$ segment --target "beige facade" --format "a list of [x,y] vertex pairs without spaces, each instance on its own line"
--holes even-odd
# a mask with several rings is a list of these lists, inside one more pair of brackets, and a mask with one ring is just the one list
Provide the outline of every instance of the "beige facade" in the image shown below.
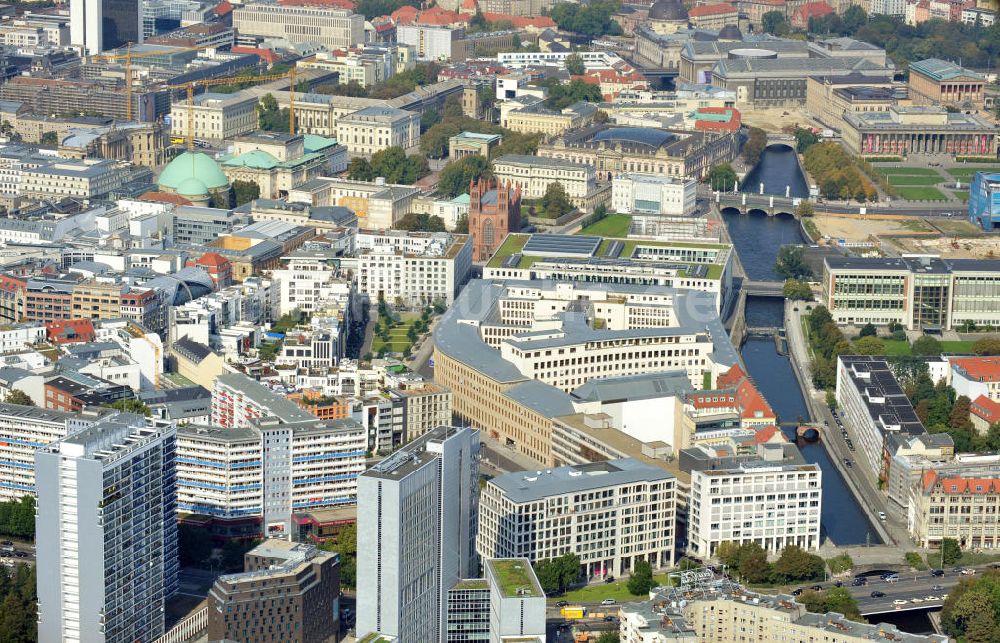
[[951,538],[957,540],[963,549],[994,549],[1000,547],[1000,471],[994,470],[977,474],[973,471],[942,474],[932,470],[927,472],[911,491],[908,519],[908,527],[911,537],[922,547],[940,547],[942,538]]
[[501,125],[515,132],[528,133],[541,133],[551,137],[575,128],[579,128],[592,123],[597,110],[595,105],[587,103],[577,103],[558,111],[545,108],[543,103],[534,97],[525,97],[525,99],[513,99],[501,103]]
[[72,295],[72,309],[74,318],[104,319],[112,319],[120,317],[121,296],[123,288],[123,284],[111,282],[103,282],[91,279],[74,284]]
[[233,12],[233,25],[241,35],[249,35],[270,38],[283,38],[292,43],[318,42],[331,49],[347,48],[364,42],[364,16],[345,10],[321,7],[257,3],[249,3],[236,7]]
[[369,157],[379,151],[393,146],[400,147],[408,153],[416,152],[420,142],[420,113],[387,107],[370,107],[337,119],[337,141],[347,146],[350,157]]
[[524,155],[506,155],[494,160],[494,176],[501,182],[509,182],[513,185],[521,188],[523,198],[532,199],[541,199],[551,183],[560,183],[575,207],[586,208],[587,198],[596,188],[596,176],[594,168],[589,165],[575,163],[558,159],[550,159]]
[[447,388],[428,382],[422,382],[416,385],[408,385],[403,388],[393,389],[388,393],[391,397],[403,400],[404,430],[404,441],[409,442],[440,426],[447,426],[452,424],[451,392]]
[[21,175],[21,196],[29,199],[74,197],[85,198],[93,198],[106,195],[111,191],[118,188],[127,180],[129,173],[128,167],[115,161],[92,159],[59,161],[23,171]]
[[900,101],[889,78],[884,79],[874,78],[866,79],[858,78],[845,81],[835,78],[819,76],[811,76],[806,79],[806,110],[823,124],[841,133],[847,128],[843,116],[846,112],[887,112],[895,104],[907,104],[906,100]]
[[237,180],[255,182],[260,189],[260,197],[272,199],[282,197],[295,187],[315,178],[346,170],[348,162],[347,151],[345,147],[311,135],[310,146],[306,145],[303,135],[290,136],[286,134],[261,132],[250,136],[239,137],[233,140],[233,155],[221,162],[221,169],[231,183]]
[[[258,102],[256,97],[241,93],[231,94],[221,94],[208,92],[194,97],[193,106],[189,109],[185,99],[171,104],[171,127],[173,136],[186,136],[190,133],[195,139],[222,140],[233,138],[257,129],[258,123],[256,108]],[[193,130],[189,130],[188,115],[190,110],[193,122]]]

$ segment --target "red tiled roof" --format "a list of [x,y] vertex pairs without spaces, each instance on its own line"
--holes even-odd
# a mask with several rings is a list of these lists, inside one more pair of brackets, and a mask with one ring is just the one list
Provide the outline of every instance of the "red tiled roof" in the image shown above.
[[26,288],[27,282],[8,275],[0,275],[0,289],[9,292],[14,292]]
[[[762,428],[755,433],[754,438],[754,443],[761,444],[769,442],[780,432],[777,426],[773,425],[769,425]],[[782,433],[782,441],[784,441],[784,437]]]
[[820,1],[803,5],[795,10],[795,16],[801,20],[807,20],[808,18],[825,16],[834,13],[833,8],[825,2]]
[[924,473],[922,479],[922,484],[925,491],[929,490],[933,487],[936,482],[937,478],[937,474],[935,470],[931,470]]
[[944,478],[940,480],[942,491],[947,494],[956,493],[995,493],[1000,492],[1000,479],[994,478],[967,478],[955,477],[953,478]]
[[389,15],[396,23],[409,24],[414,21],[419,13],[418,8],[408,5],[404,5]]
[[717,378],[717,387],[722,388],[736,388],[735,396],[737,404],[740,410],[741,418],[749,420],[771,419],[776,416],[766,400],[753,383],[744,373],[738,364]]
[[231,48],[231,53],[250,54],[256,55],[268,64],[272,64],[280,60],[281,56],[273,50],[269,49],[241,46],[235,46]]
[[1000,357],[996,356],[988,356],[984,357],[976,357],[952,358],[950,361],[953,367],[957,367],[962,374],[969,379],[982,382],[1000,381]]
[[96,338],[96,333],[91,319],[71,319],[49,322],[45,324],[46,328],[47,338],[51,341],[58,343],[93,342]]
[[534,27],[543,29],[546,28],[556,28],[557,26],[553,19],[547,16],[528,17],[524,16],[515,16],[507,14],[497,13],[483,13],[484,18],[489,22],[496,22],[502,20],[510,21],[516,28]]
[[228,0],[223,0],[213,9],[214,13],[218,16],[223,16],[227,15],[232,12],[233,8],[232,4],[229,3]]
[[351,10],[355,9],[355,3],[351,0],[278,0],[279,5],[296,6],[304,6],[329,7]]
[[971,403],[970,410],[971,414],[981,418],[991,424],[1000,422],[1000,403],[999,403],[984,395],[980,395]]
[[230,265],[230,262],[225,257],[213,252],[204,253],[200,258],[192,262],[200,266],[223,267]]
[[714,15],[719,15],[729,13],[736,13],[736,9],[732,4],[726,3],[720,3],[718,4],[714,4],[692,7],[688,12],[689,17],[702,17]]
[[193,205],[193,203],[187,199],[181,196],[164,192],[154,191],[150,191],[141,195],[138,200],[143,201],[169,203],[177,205]]
[[414,22],[417,24],[445,26],[459,23],[466,23],[470,21],[470,16],[445,9],[435,5],[429,9],[420,13]]

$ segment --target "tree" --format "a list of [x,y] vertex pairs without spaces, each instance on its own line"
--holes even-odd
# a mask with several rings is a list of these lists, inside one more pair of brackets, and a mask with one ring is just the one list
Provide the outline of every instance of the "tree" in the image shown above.
[[348,167],[348,178],[352,180],[363,181],[372,181],[375,177],[370,162],[362,157],[357,157],[352,159]]
[[983,338],[975,341],[972,345],[971,349],[974,354],[982,356],[991,356],[1000,355],[1000,339]]
[[444,222],[442,218],[438,216],[425,213],[408,213],[393,224],[393,228],[400,230],[431,232],[442,232],[446,230]]
[[814,308],[809,315],[808,320],[808,324],[811,332],[816,333],[827,324],[833,321],[832,315],[825,306],[820,305]]
[[740,557],[739,572],[744,581],[751,584],[762,583],[768,580],[771,572],[771,568],[767,560],[766,554],[758,545],[756,550],[744,552]]
[[821,557],[809,553],[795,545],[788,545],[782,551],[781,555],[774,565],[774,573],[787,581],[814,580],[823,578],[825,574],[825,563]]
[[936,338],[926,335],[924,335],[913,342],[911,349],[912,354],[916,355],[931,356],[941,355],[942,349],[941,343]]
[[793,279],[786,279],[783,288],[783,294],[786,299],[807,301],[813,299],[812,291],[808,283]]
[[607,632],[603,632],[597,640],[597,643],[620,643],[620,636],[618,632],[609,631]]
[[394,146],[380,150],[373,155],[370,162],[371,171],[374,177],[383,177],[387,183],[410,185],[431,172],[426,157],[415,155],[407,156],[401,147]]
[[565,61],[565,66],[568,73],[572,76],[577,76],[585,74],[585,65],[582,57],[576,53],[568,55]]
[[468,214],[464,213],[459,216],[456,222],[454,229],[454,233],[464,234],[468,234],[469,230],[469,223]]
[[814,216],[815,211],[811,201],[806,200],[802,200],[797,207],[796,214],[801,218],[811,217]]
[[597,103],[603,100],[599,86],[587,82],[577,77],[566,84],[558,79],[554,78],[535,83],[548,89],[548,95],[545,102],[547,108],[559,111],[577,102],[584,102]]
[[943,564],[947,566],[957,564],[961,558],[962,554],[961,549],[957,540],[952,538],[944,538],[942,543],[943,551]]
[[441,115],[435,108],[429,108],[421,116],[420,129],[422,134],[425,132],[431,127],[435,125],[441,121]]
[[835,575],[849,571],[852,569],[854,564],[852,559],[849,554],[845,553],[832,557],[826,561],[831,573]]
[[778,253],[775,264],[775,271],[779,274],[787,278],[800,279],[813,276],[812,270],[804,260],[804,250],[801,246],[793,245],[786,245],[781,247]]
[[750,165],[756,164],[767,145],[767,135],[765,131],[759,128],[754,127],[750,127],[748,131],[748,138],[743,147],[742,154],[747,163]]
[[878,337],[870,336],[865,336],[860,338],[853,343],[853,351],[858,355],[876,356],[885,355],[886,351],[885,342]]
[[40,140],[40,145],[51,147],[55,147],[59,145],[59,141],[58,134],[54,131],[47,131],[42,134]]
[[841,613],[848,618],[854,620],[862,620],[857,601],[850,593],[846,587],[833,587],[824,592],[825,596],[825,611]]
[[181,523],[178,527],[178,547],[181,566],[202,566],[212,554],[213,548],[209,533],[205,530]]
[[762,15],[762,30],[769,34],[781,36],[787,34],[790,29],[785,17],[784,11],[768,11]]
[[716,191],[725,192],[736,189],[737,185],[737,175],[729,163],[724,163],[712,167],[707,176],[705,181],[710,185],[712,190]]
[[237,179],[232,182],[232,188],[234,196],[235,206],[239,206],[255,200],[260,197],[260,187],[256,182]]
[[842,17],[842,23],[844,31],[849,34],[857,32],[861,27],[867,23],[868,19],[868,15],[862,7],[855,5],[851,5],[844,13]]
[[489,162],[482,155],[470,155],[447,164],[441,171],[439,175],[437,189],[442,196],[449,197],[455,197],[467,193],[471,181],[488,178],[492,175]]
[[796,127],[794,130],[793,134],[796,140],[796,151],[800,153],[804,152],[813,145],[819,142],[819,138],[812,130]]
[[259,128],[265,131],[282,132],[289,132],[289,110],[286,108],[279,109],[277,102],[273,95],[268,93],[261,98],[256,108],[258,116],[258,122]]
[[719,543],[716,549],[715,556],[725,565],[731,568],[735,568],[739,566],[740,545],[731,541],[724,541]]
[[877,329],[873,324],[869,322],[862,326],[859,332],[859,337],[873,337],[877,336]]
[[132,398],[119,400],[103,406],[115,409],[123,412],[139,414],[149,417],[152,414],[150,408],[145,404],[139,400]]
[[637,596],[642,595],[647,595],[656,585],[652,572],[652,568],[649,562],[641,560],[635,563],[631,576],[627,584],[628,591],[632,594]]
[[27,406],[37,406],[30,396],[23,391],[18,389],[12,389],[4,400],[4,403]]
[[548,185],[540,203],[541,210],[546,218],[555,219],[572,211],[574,207],[570,201],[561,182],[555,181]]
[[611,19],[612,14],[618,11],[621,5],[618,0],[595,0],[587,4],[565,3],[559,3],[552,7],[549,13],[550,17],[555,21],[560,29],[575,32],[593,39],[602,35],[619,35],[623,33],[619,24]]

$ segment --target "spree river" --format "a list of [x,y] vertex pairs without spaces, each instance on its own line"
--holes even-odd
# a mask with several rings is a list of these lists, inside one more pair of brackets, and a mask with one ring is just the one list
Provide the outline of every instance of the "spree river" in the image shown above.
[[[732,241],[749,278],[755,280],[780,280],[772,268],[781,245],[804,243],[798,223],[792,216],[769,217],[763,214],[741,215],[732,210],[722,213]],[[825,535],[838,545],[880,543],[879,537],[868,521],[821,442],[799,443],[805,461],[819,465],[823,472],[823,502],[821,520]],[[795,422],[809,417],[807,406],[788,357],[777,352],[772,338],[749,338],[742,347],[741,354],[749,373],[782,422]],[[783,195],[785,182],[791,181],[805,190],[805,185],[792,151],[786,146],[770,146],[764,152],[760,162],[748,176],[763,176],[766,186],[776,184],[771,172],[778,172]],[[746,322],[748,326],[783,326],[784,304],[781,299],[748,297],[746,307]],[[794,430],[789,436],[794,439]]]
[[798,164],[795,151],[791,147],[781,144],[776,144],[766,147],[758,163],[746,176],[741,187],[742,192],[758,194],[763,182],[763,194],[781,196],[800,197],[807,197],[809,193],[807,184]]

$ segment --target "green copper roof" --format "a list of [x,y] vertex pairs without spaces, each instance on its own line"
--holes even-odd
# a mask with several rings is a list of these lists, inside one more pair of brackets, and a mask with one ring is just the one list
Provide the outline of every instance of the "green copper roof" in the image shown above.
[[303,134],[303,141],[304,149],[306,153],[318,152],[337,144],[336,140],[332,138],[328,138],[312,134]]
[[179,185],[174,188],[176,193],[183,196],[191,196],[196,197],[203,196],[208,194],[208,189],[204,182],[195,177],[188,177],[182,181]]
[[271,169],[275,167],[279,164],[278,160],[268,152],[260,150],[253,150],[223,161],[223,165],[230,167],[247,167],[255,169]]
[[180,190],[180,185],[187,183],[186,189],[194,189],[194,184],[188,180],[193,179],[202,184],[205,189],[198,193],[187,193],[191,194],[203,194],[210,190],[228,186],[229,182],[215,161],[205,153],[199,152],[184,152],[168,164],[161,173],[158,179],[158,185],[162,188],[167,188],[181,194],[186,194]]

